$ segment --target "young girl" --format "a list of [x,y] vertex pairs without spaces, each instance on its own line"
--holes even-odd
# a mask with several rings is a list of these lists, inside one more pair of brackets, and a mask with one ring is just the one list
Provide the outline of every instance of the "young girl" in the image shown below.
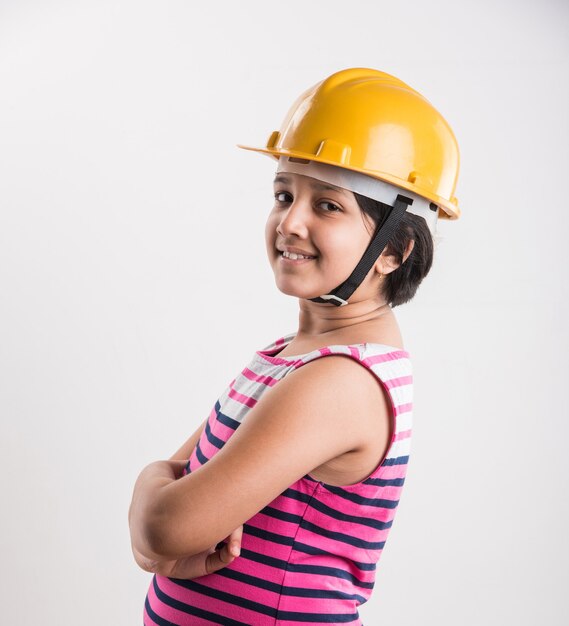
[[454,193],[459,161],[457,143],[447,123],[425,98],[397,78],[372,69],[356,68],[337,72],[303,93],[291,108],[280,130],[272,133],[264,149],[240,147],[265,153],[279,160],[273,185],[275,201],[266,223],[267,253],[279,291],[299,299],[299,330],[280,337],[255,354],[215,403],[208,418],[170,460],[154,462],[140,472],[128,515],[135,562],[153,575],[144,606],[144,625],[221,624],[225,626],[342,624],[361,625],[358,607],[370,598],[380,557],[399,502],[409,456],[412,409],[412,368],[392,308],[410,300],[431,267],[437,218],[457,219],[460,213]]

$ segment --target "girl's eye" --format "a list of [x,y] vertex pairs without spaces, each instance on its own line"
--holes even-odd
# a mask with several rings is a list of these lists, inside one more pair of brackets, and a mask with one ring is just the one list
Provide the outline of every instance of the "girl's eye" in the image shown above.
[[328,201],[324,201],[320,204],[323,205],[329,205],[330,208],[332,209],[326,212],[340,212],[343,210],[342,209],[333,203],[332,203]]
[[[277,202],[287,203],[291,201],[291,195],[287,192],[275,192],[274,197]],[[326,212],[342,212],[342,209],[333,203],[328,201],[322,201],[319,205],[328,205],[329,208],[324,211]]]
[[289,196],[291,195],[286,192],[276,192],[274,195],[275,199],[279,202],[286,202],[286,200],[282,199],[281,200],[281,196]]

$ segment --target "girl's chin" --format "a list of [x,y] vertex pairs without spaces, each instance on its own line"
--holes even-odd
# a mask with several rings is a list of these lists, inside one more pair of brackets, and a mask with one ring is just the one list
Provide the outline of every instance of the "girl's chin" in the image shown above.
[[287,281],[282,281],[276,280],[275,283],[280,292],[291,297],[304,298],[316,297],[306,290],[306,286],[302,287],[297,285],[296,286],[291,284]]

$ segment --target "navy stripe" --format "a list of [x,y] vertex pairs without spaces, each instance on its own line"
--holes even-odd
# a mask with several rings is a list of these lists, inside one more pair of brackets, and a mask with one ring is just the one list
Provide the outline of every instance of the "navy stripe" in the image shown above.
[[379,498],[368,498],[352,492],[346,491],[342,488],[333,486],[323,485],[323,488],[343,498],[362,505],[371,506],[379,508],[394,509],[398,506],[399,500],[395,500]]
[[285,512],[270,506],[265,506],[259,513],[266,515],[273,518],[278,519],[289,522],[295,524],[299,524],[302,519],[302,515],[299,515]]
[[325,576],[343,579],[351,582],[355,586],[365,589],[373,589],[374,585],[374,581],[370,582],[361,581],[347,571],[337,568],[326,566],[308,565],[289,563],[287,569],[292,572],[299,573],[317,574],[319,576]]
[[338,599],[355,601],[359,604],[365,603],[368,599],[358,593],[348,593],[337,590],[325,589],[320,589],[297,587],[283,586],[281,594],[290,597],[297,597],[321,599]]
[[219,410],[216,410],[216,419],[223,424],[231,429],[236,430],[240,426],[240,422],[226,415]]
[[[298,541],[295,541],[294,546],[295,551],[313,555],[317,555],[337,557],[339,555]],[[371,571],[376,570],[376,563],[369,563],[356,561],[352,558],[350,561],[350,567],[352,564],[362,571]]]
[[[145,601],[145,607],[148,614],[150,618],[160,626],[178,626],[175,624],[157,615],[153,610],[150,605],[149,599],[147,594]],[[145,622],[143,626],[146,626]]]
[[267,580],[254,576],[245,574],[236,570],[229,568],[222,568],[212,574],[225,577],[259,588],[264,589],[292,597],[356,600],[360,603],[364,603],[367,599],[358,594],[352,594],[336,590],[328,589],[319,589],[288,586],[271,582]]
[[268,531],[251,525],[246,522],[243,525],[243,534],[249,535],[278,544],[292,546],[294,542],[294,537],[290,537],[277,533],[273,533]]
[[329,623],[333,624],[348,623],[358,620],[359,616],[358,612],[350,614],[334,614],[308,613],[284,611],[279,611],[278,618],[279,620],[288,621],[295,621],[321,623]]
[[[245,558],[251,561],[256,562],[275,569],[295,571],[295,572],[317,574],[324,576],[330,576],[347,580],[360,587],[372,589],[374,584],[361,581],[347,571],[340,568],[336,568],[328,566],[312,565],[295,565],[284,559],[280,559],[256,552],[242,547],[241,550],[240,558]],[[362,570],[371,569],[375,569],[375,567],[361,567]],[[294,547],[305,545],[296,542]],[[217,570],[216,574],[226,570]],[[303,552],[308,552],[308,550],[300,550]]]
[[283,491],[280,495],[294,499],[298,501],[305,502],[309,502],[313,496],[314,490],[309,494],[303,492],[289,487]]
[[321,527],[308,521],[306,519],[301,522],[301,527],[305,528],[317,534],[345,543],[367,550],[382,550],[385,544],[385,541],[377,542],[368,541],[354,537],[348,534],[329,530]]
[[[153,581],[154,590],[159,600],[165,604],[185,613],[206,619],[225,626],[249,626],[247,623],[231,619],[212,612],[197,608],[170,597],[159,588],[157,582],[155,575]],[[168,626],[177,626],[177,625],[157,616],[151,609],[147,598],[146,604],[147,610],[151,618],[161,625]],[[157,620],[163,619],[162,623]]]
[[385,522],[377,519],[366,517],[346,514],[336,509],[331,508],[314,497],[309,504],[310,507],[332,518],[339,520],[371,527],[380,530],[384,530],[390,528],[394,524],[392,520]]
[[[193,579],[176,579],[170,578],[168,579],[180,586],[191,590],[197,593],[250,610],[275,618],[277,613],[276,609],[267,605],[226,592],[211,588],[203,584],[196,582],[199,578]],[[229,624],[232,622],[228,620],[220,623]]]
[[364,484],[386,487],[384,486],[404,486],[405,478],[382,479],[380,478],[369,478],[364,481]]
[[307,474],[304,477],[303,475],[303,479],[307,480],[311,482],[321,482],[316,480]]
[[200,466],[205,465],[209,459],[204,455],[198,442],[195,449],[196,457],[198,460],[200,464]]
[[[249,535],[281,545],[294,546],[295,551],[303,552],[307,554],[337,557],[337,554],[300,542],[293,537],[287,537],[283,535],[267,531],[253,526],[245,522],[243,530],[243,534]],[[376,569],[376,563],[370,563],[360,562],[350,559],[353,564],[363,571],[372,571]]]
[[224,441],[213,434],[208,421],[205,426],[205,433],[208,440],[212,445],[219,449],[220,449],[225,445]]
[[[208,575],[209,577],[214,576],[219,576],[238,581],[241,583],[249,585],[254,588],[263,589],[279,594],[283,583],[275,583],[265,579],[238,571],[228,567],[226,568],[222,568]],[[251,597],[255,597],[255,589],[247,592],[247,595]],[[238,557],[243,559],[243,556]]]
[[381,464],[382,468],[384,466],[403,465],[408,463],[409,457],[410,456],[400,456],[402,457],[390,458],[386,458]]
[[356,593],[348,593],[337,590],[308,588],[298,587],[283,586],[281,593],[286,596],[293,597],[315,598],[322,599],[333,599],[352,600],[356,601],[360,604],[365,603],[367,599],[363,596]]
[[256,552],[251,550],[245,549],[241,546],[241,553],[239,558],[246,558],[252,561],[268,566],[278,569],[286,570],[289,564],[287,560],[280,559]]

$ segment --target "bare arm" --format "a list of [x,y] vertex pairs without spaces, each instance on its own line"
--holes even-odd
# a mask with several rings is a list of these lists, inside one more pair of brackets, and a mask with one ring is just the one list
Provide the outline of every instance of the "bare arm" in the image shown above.
[[158,564],[161,560],[165,560],[161,555],[153,551],[148,540],[148,526],[149,512],[154,510],[156,490],[174,480],[181,475],[184,465],[184,461],[156,461],[146,466],[139,475],[136,481],[128,514],[128,518],[131,540],[131,544],[136,561],[140,567],[148,571],[151,563]]
[[148,517],[144,513],[153,503],[154,498],[152,494],[161,487],[180,478],[186,464],[185,460],[156,461],[143,469],[136,483],[129,515],[129,522],[132,550],[137,564],[145,571],[165,576],[185,579],[189,579],[209,574],[226,566],[239,556],[243,530],[243,525],[239,526],[226,537],[226,543],[219,547],[211,546],[196,554],[169,559],[153,552],[148,540],[148,526],[144,519]]
[[[145,536],[145,529],[131,519],[133,508],[142,506],[139,500],[140,494],[148,484],[155,484],[156,476],[160,482],[160,472],[172,480],[175,474],[171,473],[174,466],[167,467],[163,461],[159,468],[154,463],[154,470],[158,469],[162,471],[154,471],[154,475],[149,477],[149,466],[140,473],[135,486],[132,501],[129,509],[128,518],[131,537],[131,547],[136,563],[144,570],[150,572],[157,572],[160,568],[162,561],[160,556],[152,552],[148,544],[144,540]],[[207,417],[196,430],[180,448],[170,457],[169,461],[186,461],[190,458],[207,422]],[[181,475],[183,464],[179,469]],[[149,502],[143,506],[149,506]]]
[[335,355],[316,360],[289,374],[261,398],[249,412],[247,418],[219,451],[195,472],[175,480],[162,476],[144,484],[140,493],[146,493],[153,506],[137,508],[137,516],[144,533],[144,540],[152,550],[166,560],[196,554],[219,541],[258,512],[298,479],[328,460],[359,447],[365,443],[371,424],[380,420],[386,446],[389,439],[390,407],[383,390],[372,373],[346,356]]

